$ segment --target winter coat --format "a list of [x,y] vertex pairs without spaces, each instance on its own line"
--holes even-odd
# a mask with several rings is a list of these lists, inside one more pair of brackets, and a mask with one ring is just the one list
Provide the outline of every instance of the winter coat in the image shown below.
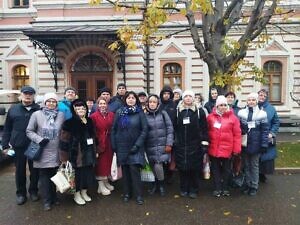
[[[266,112],[269,126],[269,133],[271,133],[274,138],[275,136],[275,139],[278,132],[280,124],[280,121],[275,108],[270,104],[268,100],[267,100],[263,103],[259,104],[260,108]],[[277,154],[276,146],[274,145],[269,145],[267,152],[263,153],[260,158],[262,162],[274,159],[276,158]]]
[[72,116],[71,107],[70,109],[71,103],[72,102],[68,101],[65,97],[63,100],[59,101],[58,105],[58,109],[59,111],[64,113],[64,116],[66,120],[70,119]]
[[[198,109],[194,103],[190,108],[185,108],[182,101],[178,107],[178,113],[176,121],[175,134],[175,148],[174,146],[175,153],[175,157],[176,167],[180,170],[200,170],[203,152],[203,148],[204,142],[208,142],[208,133],[206,117],[205,113],[202,109]],[[190,120],[187,123],[187,118]]]
[[[64,121],[64,115],[62,112],[58,112],[54,122],[55,126],[56,134],[54,139],[49,139],[49,143],[44,147],[41,156],[39,160],[33,162],[34,168],[53,168],[59,166],[59,133],[62,125]],[[48,138],[43,135],[45,129],[49,129],[50,125],[47,122],[47,118],[42,110],[34,112],[30,119],[26,132],[27,137],[32,141],[36,143],[40,143],[44,138]]]
[[149,162],[153,163],[170,162],[170,153],[165,153],[165,148],[168,144],[168,146],[173,146],[174,132],[173,125],[166,111],[157,110],[153,112],[149,111],[146,112],[146,116],[148,123],[148,134],[146,140],[146,151]]
[[96,172],[96,176],[106,176],[110,175],[111,171],[111,167],[113,154],[111,144],[111,131],[113,122],[114,114],[115,113],[110,112],[105,116],[104,116],[98,111],[93,114],[92,114],[90,118],[92,119],[95,129],[96,138],[98,143],[97,151],[99,155],[98,160],[97,158]]
[[[176,118],[176,104],[173,100],[174,95],[172,89],[169,87],[167,86],[163,88],[160,93],[160,98],[161,102],[159,106],[159,110],[163,110],[167,112],[172,122],[173,126],[174,126]],[[166,101],[163,100],[163,93],[165,92],[169,92],[170,94],[170,99]]]
[[[83,123],[81,119],[77,116],[73,109],[73,105],[76,100],[71,103],[72,118],[69,119],[64,122],[61,129],[60,142],[60,147],[61,151],[60,153],[61,161],[69,160],[74,167],[78,167],[95,166],[95,156],[96,146],[94,128],[92,120],[88,117],[86,111],[86,116],[87,124]],[[90,143],[92,139],[92,144]]]
[[222,115],[218,114],[215,107],[212,113],[208,115],[207,119],[209,135],[210,144],[208,153],[212,156],[218,158],[230,158],[233,152],[237,154],[241,152],[241,132],[239,119],[235,116],[233,110],[229,110]]
[[9,148],[9,143],[15,150],[21,148],[25,150],[28,146],[30,142],[29,138],[25,135],[27,126],[31,116],[34,112],[40,109],[39,105],[34,103],[30,106],[32,108],[28,111],[22,103],[18,103],[18,104],[12,106],[8,111],[6,119],[4,126],[2,140],[2,145],[3,149],[5,149]]
[[[242,129],[242,132],[247,134],[247,146],[242,150],[249,154],[254,154],[259,153],[261,152],[261,148],[267,148],[268,146],[268,139],[269,127],[267,119],[267,115],[265,111],[261,110],[260,110],[258,106],[257,106],[253,108],[253,116],[251,121],[247,123],[247,120],[249,112],[249,108],[247,107],[239,111],[238,116],[239,116]],[[251,122],[252,122],[256,125],[253,128],[249,127]]]
[[[148,127],[147,120],[144,113],[141,109],[139,111],[132,114],[128,114],[129,127],[123,128],[120,123],[121,116],[120,114],[124,107],[122,107],[116,112],[113,124],[111,136],[111,142],[113,150],[117,153],[117,161],[118,165],[128,165],[137,164],[141,166],[145,165],[144,148],[145,141],[148,131]],[[130,150],[134,147],[132,146],[136,146],[138,150],[135,154],[130,154]]]

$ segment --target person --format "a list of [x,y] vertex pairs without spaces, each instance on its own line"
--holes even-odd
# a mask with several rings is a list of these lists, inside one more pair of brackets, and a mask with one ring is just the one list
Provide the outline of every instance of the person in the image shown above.
[[208,116],[208,112],[207,110],[203,105],[204,99],[201,93],[195,93],[195,102],[198,108],[202,108],[204,111],[206,115],[207,116]]
[[182,96],[183,100],[178,106],[177,112],[178,114],[176,119],[175,130],[175,145],[174,149],[175,153],[175,158],[176,166],[179,171],[180,183],[180,195],[183,197],[188,196],[191,198],[196,198],[198,193],[199,185],[199,172],[201,169],[202,163],[203,153],[207,151],[208,143],[208,134],[206,117],[205,113],[202,109],[197,107],[194,101],[194,92],[191,90],[185,90]]
[[208,113],[211,113],[213,109],[215,106],[216,101],[218,94],[218,90],[215,88],[211,88],[210,90],[209,101],[205,103],[204,107],[206,108]]
[[260,160],[260,171],[259,178],[261,182],[265,183],[267,179],[266,174],[273,174],[274,170],[274,162],[277,155],[276,144],[276,136],[278,132],[280,124],[280,121],[275,108],[270,103],[268,100],[268,93],[265,89],[261,89],[258,93],[259,103],[258,102],[259,107],[267,113],[267,117],[269,126],[269,131],[268,135],[269,145],[267,151],[261,155]]
[[33,167],[33,162],[27,159],[24,153],[29,145],[30,141],[25,134],[28,123],[31,116],[34,112],[40,109],[39,105],[34,102],[35,89],[30,86],[23,86],[21,89],[21,94],[20,96],[21,102],[12,106],[8,111],[6,119],[3,130],[2,143],[3,152],[7,153],[11,145],[15,152],[15,172],[16,192],[17,198],[16,200],[18,205],[23,205],[27,200],[26,175],[26,163],[28,163],[30,175],[30,180],[29,191],[31,201],[36,201],[39,199],[38,194],[38,170]]
[[76,89],[72,87],[66,87],[64,93],[64,98],[60,101],[59,101],[58,105],[58,109],[59,111],[64,113],[64,116],[66,120],[71,118],[72,117],[72,113],[70,108],[72,101],[74,101],[76,98]]
[[123,201],[128,202],[132,195],[132,187],[136,198],[136,203],[140,205],[144,203],[142,196],[142,186],[140,174],[140,170],[145,164],[144,148],[145,140],[147,135],[148,127],[147,121],[145,115],[142,110],[137,96],[135,92],[129,90],[124,97],[125,105],[117,111],[114,119],[111,136],[112,147],[117,156],[117,164],[121,166],[122,170],[123,190]]
[[176,108],[178,104],[182,99],[181,97],[182,95],[182,90],[180,88],[176,88],[173,90],[174,98],[173,96],[173,100],[175,103]]
[[228,105],[231,109],[233,109],[234,114],[237,116],[240,109],[240,107],[238,105],[238,99],[237,101],[236,96],[234,92],[230,91],[225,94],[225,95]]
[[245,182],[246,184],[242,191],[243,193],[254,197],[257,193],[259,184],[259,160],[261,152],[265,152],[268,146],[268,138],[269,130],[266,112],[258,108],[258,94],[253,92],[247,96],[247,104],[246,108],[240,110],[238,114],[241,124],[242,130],[242,134],[247,134],[247,142],[246,147],[242,147],[242,158],[244,166],[245,176]]
[[41,193],[43,199],[44,207],[46,211],[50,210],[52,205],[58,202],[57,200],[55,184],[49,179],[55,175],[60,162],[59,159],[59,132],[61,127],[64,120],[64,114],[58,111],[57,106],[58,98],[55,93],[46,93],[44,96],[44,107],[40,110],[33,113],[31,117],[28,125],[26,130],[26,134],[29,139],[34,142],[39,144],[43,148],[41,156],[37,161],[33,161],[33,167],[39,169],[39,177]]
[[112,190],[114,190],[114,186],[111,185],[108,180],[108,176],[111,175],[111,166],[112,162],[113,154],[111,146],[111,131],[114,115],[115,114],[108,110],[108,105],[105,99],[101,96],[97,99],[98,109],[95,113],[94,112],[91,116],[95,129],[96,137],[98,144],[97,152],[98,156],[96,165],[95,170],[96,178],[98,181],[98,193],[104,195],[110,195]]
[[227,103],[227,99],[223,95],[217,96],[216,105],[211,114],[209,114],[207,118],[209,137],[210,142],[209,147],[208,153],[210,157],[214,186],[213,196],[217,197],[224,196],[230,196],[229,187],[229,181],[231,173],[231,157],[240,155],[241,149],[241,132],[239,119],[235,116],[233,110],[230,109]]
[[87,98],[86,101],[86,103],[88,107],[88,116],[92,115],[91,114],[92,108],[95,103],[94,99],[92,98]]
[[115,102],[116,101],[119,106],[119,108],[123,106],[124,105],[124,101],[123,99],[127,91],[125,83],[119,83],[117,86],[117,91],[116,95],[112,97],[112,102]]
[[147,94],[144,92],[142,91],[138,93],[138,97],[143,111],[146,112],[147,97]]
[[75,170],[75,181],[76,191],[74,195],[74,201],[79,205],[84,205],[92,200],[90,196],[87,193],[87,189],[93,186],[95,182],[94,168],[96,159],[96,155],[95,136],[93,123],[91,119],[87,116],[87,110],[88,108],[85,101],[81,99],[76,99],[71,103],[71,107],[72,117],[64,122],[61,129],[60,140],[60,157],[63,164],[67,161],[70,161],[72,165]]
[[159,111],[159,97],[153,94],[149,96],[148,101],[146,108],[146,116],[148,123],[148,134],[146,140],[146,151],[148,160],[151,167],[154,173],[156,182],[155,180],[149,194],[154,194],[158,188],[159,189],[160,195],[163,196],[165,195],[165,188],[164,181],[165,177],[164,173],[168,168],[167,166],[171,159],[170,154],[172,149],[174,137],[174,132],[173,125],[166,111]]

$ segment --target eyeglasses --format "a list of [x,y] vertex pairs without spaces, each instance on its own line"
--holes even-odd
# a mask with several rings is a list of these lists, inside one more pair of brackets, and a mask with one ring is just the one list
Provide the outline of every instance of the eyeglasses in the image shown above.
[[219,104],[221,105],[217,105],[220,106],[227,106],[227,104]]

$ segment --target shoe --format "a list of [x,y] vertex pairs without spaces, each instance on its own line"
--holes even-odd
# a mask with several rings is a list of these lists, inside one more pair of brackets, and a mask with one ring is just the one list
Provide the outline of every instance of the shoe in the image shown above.
[[250,188],[247,186],[246,186],[242,189],[242,193],[246,195],[250,193],[249,192]]
[[80,191],[77,191],[74,195],[74,201],[79,205],[85,205],[86,203],[84,199],[82,197]]
[[18,205],[23,205],[27,200],[28,199],[24,196],[17,196],[17,197],[16,201]]
[[139,205],[143,205],[144,201],[142,197],[140,196],[139,195],[136,199],[136,203]]
[[55,200],[51,202],[52,205],[56,205],[56,206],[60,205],[60,201],[56,200]]
[[266,175],[265,174],[261,174],[260,172],[259,177],[259,181],[262,183],[266,183],[267,179]]
[[82,190],[81,191],[81,195],[84,200],[84,201],[89,202],[92,200],[90,196],[87,195],[87,191],[88,190],[84,189]]
[[222,192],[222,196],[225,196],[226,197],[230,196],[230,192],[227,190],[223,190]]
[[111,194],[110,190],[106,188],[106,187],[103,180],[99,180],[101,181],[98,181],[98,188],[97,192],[100,194],[105,195],[103,196],[109,195]]
[[128,203],[130,199],[130,195],[128,194],[124,194],[123,197],[123,202]]
[[106,188],[110,191],[113,191],[114,190],[114,186],[111,185],[108,180],[104,180],[104,184]]
[[221,195],[221,191],[219,190],[215,190],[214,192],[213,190],[213,195],[214,197],[218,197],[218,199]]
[[257,193],[257,189],[253,188],[250,188],[249,192],[248,193],[249,196],[255,196]]
[[181,198],[182,197],[187,197],[188,196],[188,192],[182,191],[180,193]]
[[193,192],[189,193],[189,197],[192,199],[196,199],[197,198],[197,194],[195,193],[191,193]]
[[156,182],[152,182],[152,186],[151,189],[148,190],[148,193],[151,195],[155,194],[156,190],[157,190],[157,186]]
[[51,204],[49,203],[45,203],[43,207],[44,211],[47,211],[51,210]]
[[29,195],[31,196],[30,197],[31,201],[35,202],[39,200],[39,196],[37,194],[33,193]]
[[164,197],[166,195],[166,191],[165,190],[164,185],[160,184],[162,185],[159,186],[160,196]]

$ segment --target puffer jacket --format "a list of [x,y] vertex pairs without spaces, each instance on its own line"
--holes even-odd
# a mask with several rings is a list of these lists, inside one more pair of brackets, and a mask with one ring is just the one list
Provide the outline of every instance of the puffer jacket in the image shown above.
[[173,146],[174,132],[173,125],[166,111],[157,110],[152,112],[147,110],[146,116],[148,123],[148,134],[146,140],[146,151],[149,162],[153,163],[170,162],[170,153],[165,153],[165,146]]
[[[178,106],[178,113],[176,122],[175,135],[175,148],[174,146],[176,167],[180,170],[186,171],[189,170],[200,170],[202,158],[203,154],[204,142],[208,143],[208,133],[206,117],[205,112],[200,108],[198,109],[194,103],[191,107],[185,108],[182,101]],[[185,119],[187,118],[189,118],[189,124]]]
[[71,102],[69,101],[65,98],[64,99],[58,102],[58,111],[63,112],[64,114],[64,116],[66,120],[71,118],[72,116],[71,107],[70,109],[71,105]]
[[210,144],[208,153],[212,156],[218,158],[230,158],[233,152],[237,154],[241,152],[241,132],[239,119],[235,116],[233,110],[230,110],[221,115],[217,113],[216,108],[214,108],[212,113],[208,115],[207,119],[209,135]]
[[266,112],[262,110],[257,106],[253,108],[253,115],[252,120],[255,125],[254,129],[248,127],[249,122],[247,122],[247,120],[249,112],[249,108],[247,107],[243,109],[240,110],[238,114],[243,132],[243,133],[246,132],[247,136],[247,147],[243,148],[243,152],[244,151],[249,154],[253,154],[260,153],[262,148],[267,148],[268,146],[268,141],[269,127]]

